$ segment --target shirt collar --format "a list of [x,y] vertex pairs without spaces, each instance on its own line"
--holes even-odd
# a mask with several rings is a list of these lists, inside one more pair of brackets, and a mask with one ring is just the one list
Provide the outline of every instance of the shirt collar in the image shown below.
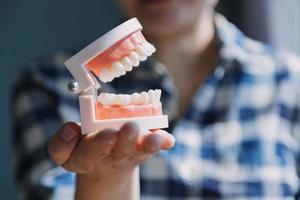
[[231,23],[223,16],[220,14],[216,14],[214,24],[215,22],[215,29],[219,44],[218,43],[219,53],[219,61],[224,69],[226,70],[224,71],[228,71],[235,70],[233,69],[239,65],[233,65],[232,63],[236,61],[242,61],[246,59],[246,54],[242,46],[243,39],[245,38],[245,35],[237,28]]

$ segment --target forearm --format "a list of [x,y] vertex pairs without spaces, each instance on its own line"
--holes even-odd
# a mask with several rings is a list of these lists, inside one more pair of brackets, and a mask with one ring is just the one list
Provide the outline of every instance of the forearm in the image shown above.
[[105,177],[97,178],[85,175],[77,175],[77,181],[75,197],[76,200],[107,200],[107,199],[114,200],[124,199],[125,200],[135,200],[139,199],[139,169],[137,166],[136,168],[125,173],[120,173],[120,175],[113,176],[109,177]]

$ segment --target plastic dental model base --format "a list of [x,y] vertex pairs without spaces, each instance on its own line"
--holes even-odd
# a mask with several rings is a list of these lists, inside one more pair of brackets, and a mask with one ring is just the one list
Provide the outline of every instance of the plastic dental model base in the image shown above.
[[103,82],[110,82],[114,79],[124,75],[139,65],[140,61],[146,60],[148,56],[155,52],[155,48],[151,44],[146,41],[141,32],[142,27],[136,17],[125,22],[104,35],[83,49],[64,63],[76,81],[69,84],[69,89],[74,93],[79,95],[81,124],[82,134],[100,131],[106,128],[110,128],[119,129],[125,122],[134,122],[142,129],[158,129],[168,127],[168,117],[162,114],[162,106],[160,100],[161,90],[150,90],[146,92],[136,93],[130,95],[122,94],[100,93],[98,97],[98,89],[101,88],[99,79]]

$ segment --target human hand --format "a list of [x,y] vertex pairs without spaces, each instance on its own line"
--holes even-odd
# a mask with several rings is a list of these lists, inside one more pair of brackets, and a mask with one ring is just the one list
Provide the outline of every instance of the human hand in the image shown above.
[[125,124],[120,130],[107,129],[97,133],[93,133],[86,135],[80,135],[80,126],[72,122],[68,122],[62,126],[58,132],[51,138],[48,144],[48,151],[53,161],[67,170],[80,174],[85,174],[94,177],[102,178],[109,177],[118,176],[131,170],[159,151],[168,149],[174,146],[175,140],[173,136],[165,131],[160,130],[141,132],[136,124],[130,123]]

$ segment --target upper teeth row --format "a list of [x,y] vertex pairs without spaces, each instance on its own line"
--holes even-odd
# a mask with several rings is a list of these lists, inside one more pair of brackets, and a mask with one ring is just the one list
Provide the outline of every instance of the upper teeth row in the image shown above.
[[110,93],[101,93],[98,98],[98,100],[101,104],[106,106],[117,105],[123,105],[121,106],[130,105],[141,105],[152,104],[156,104],[160,103],[161,92],[162,91],[157,89],[155,90],[150,90],[147,92],[135,93],[131,95],[127,95],[123,94],[118,95]]
[[110,66],[102,69],[99,76],[99,79],[104,82],[109,82],[116,78],[126,74],[126,71],[131,71],[133,67],[137,67],[140,63],[140,61],[144,61],[146,60],[148,56],[152,55],[156,50],[154,46],[147,42],[142,43],[144,44],[138,44],[133,52],[130,53],[129,56],[124,57],[122,60],[113,62]]

